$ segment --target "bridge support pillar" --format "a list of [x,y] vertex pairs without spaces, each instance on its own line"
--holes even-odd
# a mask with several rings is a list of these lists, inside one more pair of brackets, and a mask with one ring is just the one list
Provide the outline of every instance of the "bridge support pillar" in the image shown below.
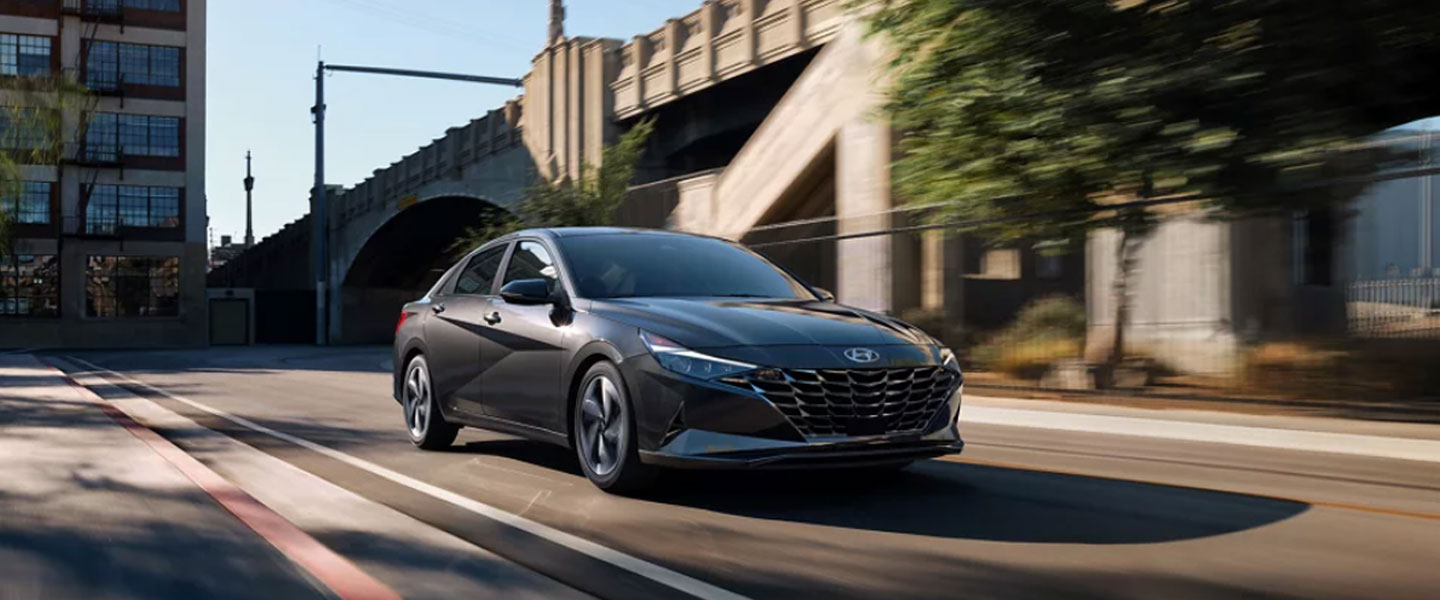
[[[891,228],[894,218],[886,212],[892,207],[890,172],[891,136],[888,124],[871,119],[866,115],[842,126],[836,138],[835,189],[835,206],[838,235],[885,231]],[[895,284],[897,244],[894,234],[841,239],[837,244],[837,297],[843,303],[860,308],[878,311],[894,311],[897,298]]]

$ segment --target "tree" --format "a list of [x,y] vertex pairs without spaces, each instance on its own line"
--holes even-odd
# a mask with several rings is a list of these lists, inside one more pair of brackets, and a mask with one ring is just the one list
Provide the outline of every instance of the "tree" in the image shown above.
[[1402,0],[1352,0],[1344,3],[1289,0],[880,0],[869,18],[872,31],[885,36],[895,52],[887,112],[901,133],[895,170],[897,190],[908,202],[944,205],[937,218],[991,221],[977,229],[999,241],[1023,238],[1075,238],[1096,227],[1117,229],[1116,324],[1109,357],[1112,366],[1123,357],[1123,326],[1129,310],[1128,285],[1136,251],[1155,223],[1154,200],[1191,197],[1227,216],[1324,209],[1348,198],[1358,186],[1317,188],[1315,183],[1375,168],[1373,161],[1342,160],[1335,150],[1382,129],[1440,112],[1440,89],[1428,76],[1440,59],[1440,4]]
[[482,216],[487,224],[469,229],[450,246],[450,253],[461,257],[474,248],[504,234],[526,228],[576,226],[600,226],[613,224],[615,212],[627,197],[630,182],[633,178],[636,165],[654,128],[653,118],[640,121],[612,145],[603,150],[600,166],[582,165],[578,182],[565,178],[555,182],[542,180],[528,190],[512,214],[494,208]]
[[2,83],[0,91],[0,264],[13,253],[13,218],[10,211],[23,189],[25,165],[59,165],[66,151],[67,122],[78,122],[84,111],[91,107],[93,97],[85,86],[65,74],[10,77]]

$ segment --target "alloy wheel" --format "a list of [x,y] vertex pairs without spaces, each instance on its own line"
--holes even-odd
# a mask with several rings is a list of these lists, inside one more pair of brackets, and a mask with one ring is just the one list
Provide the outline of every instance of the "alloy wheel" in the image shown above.
[[405,382],[403,407],[408,431],[414,440],[424,439],[428,427],[432,397],[429,378],[423,363],[416,360],[411,366]]
[[598,375],[589,382],[582,397],[580,418],[581,422],[580,434],[581,454],[592,472],[600,476],[606,476],[615,469],[621,459],[621,444],[628,422],[624,404],[614,383],[606,375]]

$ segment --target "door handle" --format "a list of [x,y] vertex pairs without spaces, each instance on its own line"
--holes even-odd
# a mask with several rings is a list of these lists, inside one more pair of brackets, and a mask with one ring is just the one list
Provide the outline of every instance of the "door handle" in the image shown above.
[[435,314],[439,314],[445,312],[445,306],[442,304],[436,304],[432,306],[432,310]]
[[494,311],[485,316],[484,319],[488,324],[493,325],[497,324],[502,320],[499,311]]

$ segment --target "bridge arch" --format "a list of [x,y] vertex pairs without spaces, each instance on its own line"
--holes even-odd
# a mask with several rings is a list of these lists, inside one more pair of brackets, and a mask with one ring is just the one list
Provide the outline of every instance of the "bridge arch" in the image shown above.
[[344,268],[339,278],[337,322],[332,323],[332,337],[334,342],[351,344],[388,343],[393,340],[394,324],[401,306],[423,294],[456,259],[450,247],[469,228],[481,226],[505,214],[504,208],[477,196],[462,194],[446,194],[422,200],[397,213],[374,229]]

